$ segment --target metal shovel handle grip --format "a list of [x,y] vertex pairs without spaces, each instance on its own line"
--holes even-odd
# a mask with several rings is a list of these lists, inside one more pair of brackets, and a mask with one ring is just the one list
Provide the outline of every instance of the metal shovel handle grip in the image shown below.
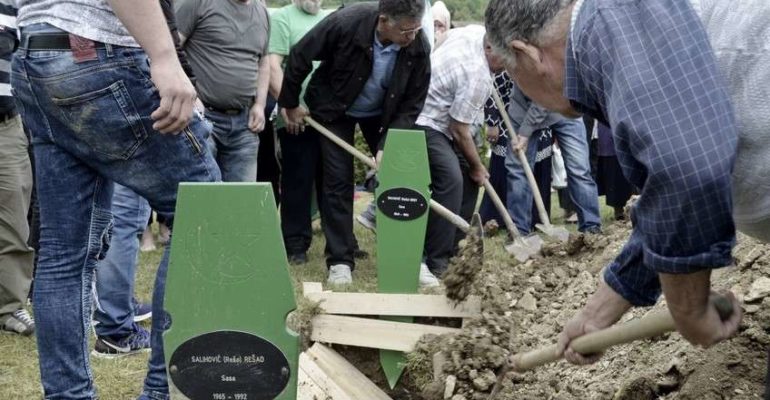
[[[377,170],[377,166],[374,160],[363,153],[342,139],[309,116],[307,116],[303,119],[311,126],[325,137],[339,146],[374,170]],[[429,204],[432,210],[449,221],[458,228],[467,233],[470,229],[470,224],[461,217],[432,199],[430,199]]]

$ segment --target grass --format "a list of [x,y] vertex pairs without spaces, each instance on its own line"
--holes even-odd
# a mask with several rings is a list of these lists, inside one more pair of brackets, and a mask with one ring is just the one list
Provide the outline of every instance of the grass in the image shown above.
[[[31,399],[42,398],[42,390],[40,384],[36,344],[34,338],[0,333],[0,400]],[[140,393],[145,373],[148,354],[142,354],[112,360],[92,359],[92,367],[100,397],[106,400],[116,400],[133,399]],[[373,233],[355,223],[355,232],[360,247],[370,253],[370,258],[363,260],[358,260],[354,274],[354,283],[344,290],[359,292],[376,292],[376,278],[375,237]],[[308,264],[301,266],[289,266],[297,295],[301,295],[301,283],[307,281],[324,282],[326,278],[326,269],[323,254],[324,242],[323,235],[316,220],[314,227],[314,241],[308,254],[309,260]],[[162,249],[153,252],[141,254],[136,276],[136,295],[142,301],[150,302],[155,272],[160,261]],[[492,239],[486,247],[486,257],[493,259],[503,259],[508,256],[502,248],[502,238],[499,236]],[[551,207],[554,211],[553,223],[557,225],[563,223],[564,216],[558,206],[558,200],[554,194]],[[355,204],[356,212],[361,212],[371,198],[369,194],[362,194]],[[605,207],[601,198],[602,220],[606,222],[611,221],[613,213],[611,207]],[[575,225],[569,225],[570,230],[575,230]]]

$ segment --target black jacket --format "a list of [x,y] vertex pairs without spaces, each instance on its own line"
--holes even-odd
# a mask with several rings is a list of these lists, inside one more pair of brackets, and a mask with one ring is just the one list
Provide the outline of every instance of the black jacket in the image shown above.
[[[311,78],[305,96],[305,101],[313,117],[319,119],[321,123],[342,117],[361,92],[372,71],[374,35],[379,14],[377,2],[354,3],[335,11],[309,31],[290,51],[278,102],[281,107],[293,108],[298,106],[302,82],[312,70],[312,60],[322,61],[320,65]],[[411,44],[399,51],[390,83],[384,100],[381,127],[410,129],[421,111],[428,91],[430,80],[430,47],[422,31]]]

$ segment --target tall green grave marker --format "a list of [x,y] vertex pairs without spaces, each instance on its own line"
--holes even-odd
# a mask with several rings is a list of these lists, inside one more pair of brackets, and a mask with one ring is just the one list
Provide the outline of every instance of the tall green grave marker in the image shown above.
[[[379,184],[376,192],[377,210],[377,245],[378,285],[380,293],[416,293],[418,289],[419,267],[422,258],[426,228],[430,195],[429,189],[430,179],[425,135],[423,131],[389,130],[383,158],[378,172]],[[390,386],[394,387],[404,369],[405,357],[402,352],[380,350],[380,360]],[[410,322],[412,317],[389,317],[390,320]]]
[[167,280],[165,305],[172,322],[171,328],[164,334],[165,354],[174,399],[209,400],[295,400],[299,339],[286,330],[286,315],[296,308],[272,190],[269,184],[250,183],[180,184]]

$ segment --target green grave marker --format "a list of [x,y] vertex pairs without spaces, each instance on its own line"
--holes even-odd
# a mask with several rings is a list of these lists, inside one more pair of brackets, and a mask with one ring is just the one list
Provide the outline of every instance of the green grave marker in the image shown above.
[[[427,221],[430,195],[429,189],[430,177],[425,136],[424,131],[389,130],[383,157],[378,173],[379,185],[376,192],[377,210],[377,244],[378,288],[381,293],[414,293],[418,292],[419,266],[422,258]],[[391,388],[395,386],[404,369],[405,357],[403,352],[380,350],[380,361]],[[411,323],[412,317],[389,317],[385,319]]]
[[296,400],[299,339],[286,329],[286,317],[296,306],[272,190],[269,184],[251,183],[180,184],[167,281],[165,305],[172,319],[172,326],[164,335],[166,361],[169,373],[172,398],[196,400]]

